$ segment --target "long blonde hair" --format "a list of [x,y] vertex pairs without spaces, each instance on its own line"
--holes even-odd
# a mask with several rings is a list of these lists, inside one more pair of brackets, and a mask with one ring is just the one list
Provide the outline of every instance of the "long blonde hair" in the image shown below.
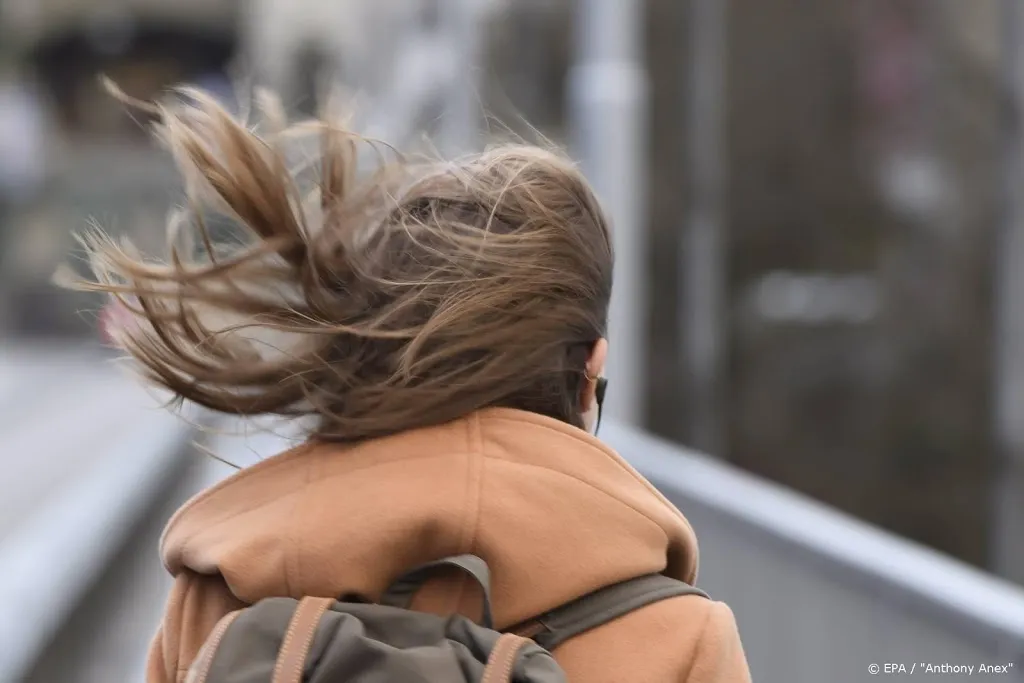
[[[356,175],[357,151],[368,142],[329,117],[287,125],[272,99],[266,100],[267,122],[256,131],[201,91],[186,90],[187,98],[157,105],[156,134],[174,157],[185,179],[187,208],[169,222],[169,254],[158,262],[96,230],[83,236],[94,276],[73,286],[119,296],[139,323],[120,327],[117,339],[152,380],[182,398],[227,414],[316,416],[315,438],[343,440],[361,439],[447,421],[486,406],[508,406],[540,413],[580,426],[584,366],[592,344],[604,335],[612,280],[612,249],[606,220],[588,184],[572,163],[553,151],[525,145],[501,145],[453,161],[394,158],[362,177]],[[206,226],[211,215],[227,216],[252,237],[240,243],[214,243]],[[314,162],[296,171],[289,156],[306,141],[317,142]]]

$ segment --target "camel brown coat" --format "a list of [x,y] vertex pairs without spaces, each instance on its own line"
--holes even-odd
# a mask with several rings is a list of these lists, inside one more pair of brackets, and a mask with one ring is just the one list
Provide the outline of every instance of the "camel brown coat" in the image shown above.
[[[607,446],[578,428],[539,415],[506,409],[488,409],[451,423],[348,446],[307,444],[248,468],[195,497],[171,518],[162,541],[162,559],[175,578],[164,621],[150,652],[147,683],[179,683],[214,624],[228,612],[269,596],[340,596],[349,592],[377,597],[403,570],[443,556],[473,553],[485,559],[492,570],[494,614],[498,629],[516,624],[598,588],[647,573],[660,572],[693,583],[697,574],[697,545],[693,530],[680,512]],[[725,604],[685,595],[648,606],[565,643],[554,653],[572,681],[668,683],[742,683],[751,680],[733,615]],[[442,577],[426,585],[413,607],[437,613],[478,614],[479,595],[458,577]]]

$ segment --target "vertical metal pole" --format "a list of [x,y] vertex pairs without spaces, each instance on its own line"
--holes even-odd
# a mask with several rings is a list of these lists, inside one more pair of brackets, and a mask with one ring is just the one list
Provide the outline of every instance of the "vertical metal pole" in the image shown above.
[[1024,535],[1024,126],[1024,45],[1024,4],[1019,0],[1002,0],[1002,42],[1004,78],[1002,82],[1007,93],[1009,105],[1004,123],[1004,151],[1003,224],[996,240],[997,266],[995,277],[995,369],[993,381],[995,388],[995,436],[998,458],[995,481],[995,502],[992,551],[994,571],[1010,579],[1024,583],[1024,546],[1020,543]]
[[681,337],[684,341],[686,375],[683,383],[688,392],[690,445],[718,456],[724,456],[726,447],[723,421],[724,397],[722,377],[722,361],[725,344],[723,313],[725,305],[725,276],[723,203],[724,187],[723,137],[726,7],[726,0],[691,0],[689,45],[691,46],[687,158],[688,175],[691,187],[682,258],[683,305]]
[[473,150],[479,143],[480,121],[482,114],[478,105],[480,95],[478,74],[480,68],[481,38],[480,22],[482,11],[479,0],[441,0],[440,5],[442,29],[446,35],[446,43],[454,53],[452,83],[449,92],[445,94],[446,105],[441,127],[441,144],[446,154],[458,154]]
[[611,219],[616,262],[609,325],[609,357],[606,373],[611,382],[607,405],[608,414],[622,423],[641,425],[646,382],[644,360],[650,351],[647,342],[647,229],[644,202],[646,187],[646,75],[641,50],[644,3],[634,0],[577,0],[576,57],[569,74],[568,91],[572,150],[598,194]]

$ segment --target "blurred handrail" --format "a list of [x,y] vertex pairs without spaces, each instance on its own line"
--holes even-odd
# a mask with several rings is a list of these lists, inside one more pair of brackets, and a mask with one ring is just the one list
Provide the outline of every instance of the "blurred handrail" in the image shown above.
[[[180,456],[195,432],[186,422],[161,410],[151,410],[123,421],[123,431],[110,439],[111,449],[102,464],[46,502],[37,512],[17,527],[16,531],[0,540],[0,682],[21,681],[65,621],[108,566],[111,560],[187,460]],[[46,457],[46,442],[41,437],[37,457]]]
[[994,639],[1007,656],[1024,656],[1024,589],[940,553],[880,529],[785,488],[743,472],[717,460],[621,425],[610,424],[604,437],[683,512],[698,506],[725,521],[731,533],[778,545],[794,564],[812,565],[833,576],[841,575],[846,583],[859,584],[863,590],[895,598],[901,606],[940,620],[970,640]]

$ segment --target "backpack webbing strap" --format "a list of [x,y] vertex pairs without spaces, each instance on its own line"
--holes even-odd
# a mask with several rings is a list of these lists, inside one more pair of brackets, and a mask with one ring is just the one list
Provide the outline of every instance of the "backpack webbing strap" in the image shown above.
[[495,643],[487,660],[481,679],[481,683],[513,683],[513,674],[516,661],[522,648],[531,642],[530,640],[510,633],[506,633],[501,635]]
[[670,598],[685,595],[697,595],[708,599],[706,592],[684,582],[659,574],[655,574],[628,580],[596,591],[543,615],[536,620],[542,630],[532,635],[532,640],[545,649],[551,651],[563,642],[644,606]]
[[304,666],[317,629],[323,616],[335,602],[332,598],[304,597],[298,604],[291,619],[280,649],[273,673],[272,683],[302,683]]
[[457,569],[472,578],[481,588],[483,597],[482,616],[482,624],[488,628],[493,628],[490,583],[490,574],[487,564],[479,557],[468,554],[449,557],[420,566],[399,577],[385,592],[379,604],[408,609],[417,591],[440,570]]

